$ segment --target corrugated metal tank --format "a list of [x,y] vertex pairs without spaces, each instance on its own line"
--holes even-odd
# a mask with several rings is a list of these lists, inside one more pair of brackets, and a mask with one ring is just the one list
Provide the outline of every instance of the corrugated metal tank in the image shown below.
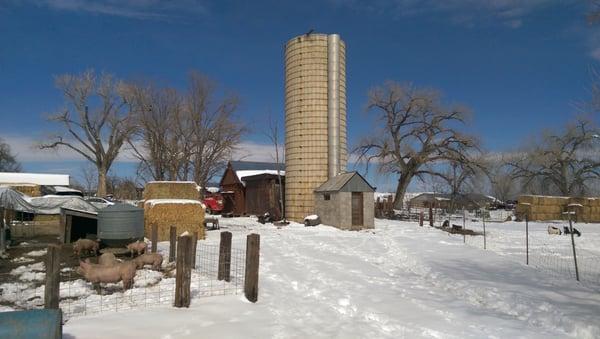
[[99,210],[97,226],[98,228],[98,237],[106,246],[113,247],[121,247],[126,245],[131,242],[139,239],[143,239],[144,235],[144,210],[140,208],[132,206],[128,204],[115,204]]
[[318,34],[315,33],[296,37],[288,41],[285,47],[285,144],[286,187],[285,189],[286,217],[294,221],[303,221],[304,217],[314,213],[314,190],[328,179],[330,175],[345,171],[347,162],[346,125],[346,88],[345,65],[345,44],[338,35]]

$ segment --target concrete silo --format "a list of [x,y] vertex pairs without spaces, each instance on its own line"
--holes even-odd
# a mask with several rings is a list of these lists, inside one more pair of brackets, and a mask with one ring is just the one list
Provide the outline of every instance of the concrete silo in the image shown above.
[[285,47],[285,123],[286,215],[289,220],[300,221],[306,216],[314,213],[314,190],[329,179],[346,170],[347,161],[346,108],[345,44],[337,34],[306,34],[294,38],[288,41]]

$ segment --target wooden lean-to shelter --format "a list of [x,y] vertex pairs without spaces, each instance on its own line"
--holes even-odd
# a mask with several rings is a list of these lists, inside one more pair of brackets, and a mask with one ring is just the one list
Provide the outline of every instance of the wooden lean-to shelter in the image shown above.
[[[268,212],[276,219],[280,219],[282,215],[279,191],[283,189],[279,184],[278,169],[284,166],[273,163],[236,161],[230,161],[227,166],[220,181],[221,194],[223,195],[225,208],[221,213],[231,213],[236,216],[249,214],[256,215],[260,215]],[[283,186],[285,181],[285,171],[279,170]]]

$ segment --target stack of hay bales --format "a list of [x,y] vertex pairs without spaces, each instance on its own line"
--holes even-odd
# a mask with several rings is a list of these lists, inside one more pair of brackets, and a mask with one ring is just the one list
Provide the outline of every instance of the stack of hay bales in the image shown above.
[[158,226],[158,241],[169,241],[171,226],[176,226],[178,235],[185,231],[191,232],[198,232],[198,238],[203,240],[205,236],[203,223],[205,214],[205,207],[199,199],[199,189],[195,182],[178,182],[157,181],[146,184],[144,191],[144,224],[146,237],[150,238],[153,223]]
[[528,213],[530,220],[548,221],[549,220],[567,220],[567,216],[562,213],[571,210],[575,210],[577,221],[590,222],[600,222],[600,198],[587,198],[548,196],[525,195],[519,197],[516,211],[519,216]]
[[10,185],[9,187],[14,190],[22,193],[28,196],[33,197],[38,197],[42,196],[41,187],[40,185],[34,184],[19,184],[15,185]]

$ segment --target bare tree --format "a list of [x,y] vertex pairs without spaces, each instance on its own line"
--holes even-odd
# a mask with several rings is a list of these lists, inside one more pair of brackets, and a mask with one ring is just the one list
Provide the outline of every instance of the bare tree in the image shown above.
[[[125,99],[122,92],[122,83],[111,75],[103,74],[98,77],[92,69],[81,74],[75,75],[67,74],[56,77],[56,86],[62,91],[68,106],[61,112],[52,116],[48,119],[63,125],[64,133],[52,136],[50,141],[40,144],[41,149],[53,149],[66,148],[71,149],[96,166],[98,177],[97,194],[101,196],[106,194],[106,180],[107,174],[125,142],[134,129],[130,119],[132,106]],[[89,107],[93,105],[97,107]]]
[[285,220],[285,212],[284,195],[281,174],[281,160],[279,152],[280,152],[279,126],[272,116],[269,116],[269,128],[265,134],[272,144],[273,144],[275,153],[275,162],[277,165],[277,172],[279,188],[279,205],[282,219]]
[[564,132],[560,133],[545,132],[541,141],[525,149],[509,160],[507,164],[512,168],[512,177],[516,179],[522,179],[525,185],[535,184],[536,180],[549,190],[554,189],[559,193],[566,196],[585,194],[589,182],[600,179],[600,158],[598,148],[598,130],[589,120],[579,119],[574,123],[569,124]]
[[370,162],[376,161],[380,172],[398,174],[399,176],[395,198],[395,207],[400,208],[407,188],[414,177],[433,176],[442,176],[436,165],[451,162],[468,164],[473,160],[471,154],[478,150],[477,143],[474,137],[459,132],[457,127],[464,124],[467,111],[462,107],[446,107],[441,104],[439,94],[435,91],[419,89],[407,84],[402,85],[394,82],[387,82],[384,86],[373,88],[369,94],[368,110],[375,115],[383,126],[370,137],[364,138],[354,152],[358,154],[358,160],[366,162],[368,172]]
[[92,164],[89,163],[81,167],[81,173],[80,177],[82,180],[82,186],[87,194],[91,194],[96,189],[97,185],[97,178],[98,178],[97,174],[96,169]]
[[186,122],[190,128],[191,142],[185,152],[191,153],[191,160],[189,164],[193,169],[193,180],[202,187],[206,187],[208,180],[220,172],[240,141],[241,136],[246,132],[246,128],[239,122],[234,119],[234,113],[238,106],[239,99],[234,95],[224,95],[219,98],[216,91],[216,84],[208,78],[197,72],[191,72],[189,80],[189,87],[184,102]]
[[108,175],[107,182],[108,192],[113,195],[114,198],[122,200],[137,200],[141,198],[141,191],[138,186],[135,180],[131,178],[125,177],[120,177],[112,175]]
[[10,145],[0,138],[0,172],[21,172],[21,165],[16,159],[15,155],[11,151]]
[[134,120],[138,128],[128,140],[128,144],[139,161],[138,173],[142,178],[154,180],[186,180],[189,173],[185,169],[190,156],[187,145],[191,140],[190,129],[183,116],[183,109],[182,98],[176,90],[167,88],[157,88],[153,85],[135,85],[131,84],[127,86],[129,99],[136,106]]
[[587,18],[588,23],[593,24],[595,24],[600,21],[600,0],[589,0],[589,9],[586,16]]
[[204,188],[210,179],[220,172],[233,152],[246,128],[233,117],[239,102],[235,95],[219,95],[216,84],[201,74],[193,72],[190,76],[188,92],[183,94],[174,89],[160,88],[147,84],[127,85],[128,96],[135,107],[135,121],[139,128],[129,139],[129,144],[140,161],[140,172],[152,180],[193,180]]

